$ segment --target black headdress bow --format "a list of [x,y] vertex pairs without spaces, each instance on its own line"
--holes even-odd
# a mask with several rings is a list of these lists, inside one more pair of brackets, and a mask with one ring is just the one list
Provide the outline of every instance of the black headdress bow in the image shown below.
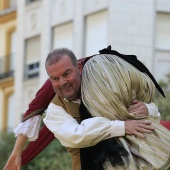
[[151,79],[155,85],[155,86],[162,95],[164,98],[165,96],[165,95],[162,89],[157,82],[153,76],[143,63],[139,61],[135,55],[127,55],[121,54],[118,52],[114,50],[111,50],[111,45],[107,46],[109,47],[103,49],[98,52],[101,54],[112,54],[117,56],[123,59],[131,64],[140,71],[147,74]]

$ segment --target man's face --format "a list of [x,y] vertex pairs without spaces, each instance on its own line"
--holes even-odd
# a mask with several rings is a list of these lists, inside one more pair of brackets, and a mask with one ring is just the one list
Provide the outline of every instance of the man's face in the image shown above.
[[67,56],[63,56],[58,62],[52,65],[46,65],[46,69],[52,83],[53,88],[57,95],[60,97],[68,99],[70,101],[80,98],[80,91],[81,81],[82,67],[80,63],[79,63],[77,67],[72,64],[71,59]]

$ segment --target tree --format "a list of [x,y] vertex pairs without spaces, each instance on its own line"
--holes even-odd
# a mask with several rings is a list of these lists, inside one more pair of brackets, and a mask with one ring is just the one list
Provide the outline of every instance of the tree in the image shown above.
[[159,81],[159,83],[163,90],[165,94],[166,98],[163,98],[157,90],[155,96],[155,101],[154,101],[155,103],[158,107],[159,111],[161,114],[161,119],[164,120],[169,120],[170,122],[170,74],[169,72],[166,76],[166,79],[162,80]]

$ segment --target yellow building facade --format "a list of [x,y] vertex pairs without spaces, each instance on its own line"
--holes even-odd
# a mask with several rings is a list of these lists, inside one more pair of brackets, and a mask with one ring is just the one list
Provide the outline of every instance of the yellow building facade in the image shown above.
[[16,38],[16,1],[4,0],[0,0],[0,102],[0,130],[4,131],[8,130],[7,127],[10,127],[11,122],[9,121],[9,117],[12,112],[13,103],[14,85],[15,62],[16,42],[15,43]]

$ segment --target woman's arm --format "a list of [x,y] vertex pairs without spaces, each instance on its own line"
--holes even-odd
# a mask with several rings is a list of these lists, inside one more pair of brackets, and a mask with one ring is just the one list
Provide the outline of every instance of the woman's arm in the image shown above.
[[148,115],[153,117],[159,120],[160,120],[160,116],[161,116],[156,105],[153,103],[148,103],[150,104],[142,102],[141,102],[137,100],[133,100],[135,101],[132,101],[132,105],[129,106],[128,111],[131,114],[136,116],[137,117],[141,117],[148,116]]

